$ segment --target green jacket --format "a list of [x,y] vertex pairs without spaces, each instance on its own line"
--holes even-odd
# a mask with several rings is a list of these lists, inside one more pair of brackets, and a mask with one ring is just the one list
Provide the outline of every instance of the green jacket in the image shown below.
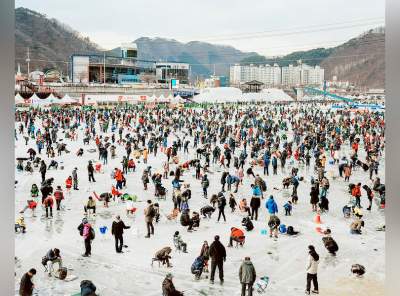
[[248,260],[244,261],[240,267],[239,271],[239,275],[240,283],[242,283],[251,284],[255,282],[256,278],[256,272],[254,267],[251,261],[246,261]]

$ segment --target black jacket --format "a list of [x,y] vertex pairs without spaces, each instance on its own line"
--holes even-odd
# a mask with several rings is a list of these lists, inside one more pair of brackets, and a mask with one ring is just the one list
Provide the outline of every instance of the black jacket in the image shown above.
[[226,259],[226,250],[225,248],[220,241],[215,241],[210,245],[209,254],[213,261],[221,261],[225,259]]
[[33,291],[33,284],[31,280],[31,276],[27,273],[25,273],[21,279],[19,293],[20,296],[28,296],[32,295]]
[[129,229],[130,227],[131,226],[126,226],[122,220],[121,220],[118,222],[114,221],[112,224],[112,230],[111,228],[112,235],[118,236],[122,236],[123,234],[123,230],[125,229]]

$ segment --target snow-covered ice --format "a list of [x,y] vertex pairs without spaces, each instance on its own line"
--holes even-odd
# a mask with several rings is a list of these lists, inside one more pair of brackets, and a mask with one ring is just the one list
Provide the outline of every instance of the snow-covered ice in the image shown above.
[[[92,244],[92,256],[88,258],[80,257],[84,249],[83,240],[77,229],[83,217],[83,204],[94,189],[98,194],[111,190],[111,185],[115,183],[110,174],[115,167],[121,167],[120,163],[125,151],[123,146],[117,145],[117,158],[108,160],[103,173],[95,173],[96,183],[89,184],[86,167],[89,160],[98,161],[98,153],[89,153],[87,149],[96,148],[93,139],[89,146],[83,146],[83,127],[79,131],[78,141],[66,140],[60,130],[58,136],[63,139],[71,153],[55,158],[64,169],[49,170],[45,178],[54,177],[53,187],[60,185],[65,189],[65,180],[77,166],[80,190],[66,194],[64,202],[65,210],[60,212],[55,211],[52,221],[41,218],[43,211],[39,205],[34,219],[28,209],[24,215],[27,226],[27,234],[15,234],[15,255],[21,260],[16,266],[15,286],[17,291],[21,275],[34,266],[39,271],[33,279],[40,295],[71,295],[80,291],[79,284],[82,279],[93,280],[101,296],[124,295],[137,295],[160,296],[162,280],[167,272],[173,272],[175,287],[189,295],[240,295],[240,284],[238,278],[238,270],[244,256],[250,256],[259,277],[265,275],[270,277],[270,284],[265,295],[303,295],[306,281],[307,245],[314,244],[321,258],[318,276],[321,295],[382,295],[385,275],[385,232],[376,232],[375,227],[384,225],[384,215],[374,204],[371,212],[364,211],[365,228],[359,237],[349,234],[349,226],[352,219],[343,219],[342,208],[348,201],[347,184],[343,180],[329,178],[331,186],[329,192],[330,212],[321,216],[324,227],[329,226],[332,230],[332,235],[340,247],[336,257],[329,255],[321,240],[322,236],[315,231],[316,226],[309,201],[310,176],[314,175],[312,162],[309,170],[301,166],[299,176],[305,176],[298,189],[299,203],[295,205],[291,216],[286,217],[282,207],[290,193],[291,189],[278,191],[273,187],[281,188],[282,178],[290,174],[290,166],[276,176],[265,176],[268,188],[265,196],[273,194],[278,204],[281,223],[293,226],[302,233],[296,237],[280,236],[276,242],[260,231],[267,228],[268,215],[263,201],[254,231],[246,233],[245,247],[227,248],[227,259],[224,265],[225,283],[220,287],[217,274],[214,286],[203,276],[200,281],[194,281],[194,277],[190,272],[191,265],[200,252],[203,241],[212,242],[215,235],[219,234],[224,245],[228,245],[231,226],[242,228],[241,223],[243,216],[237,209],[233,214],[226,206],[227,222],[217,222],[216,211],[210,220],[202,219],[199,230],[189,233],[179,222],[167,221],[166,216],[173,209],[171,177],[162,183],[168,190],[167,201],[159,201],[162,215],[161,220],[155,227],[155,237],[145,238],[146,230],[143,213],[146,199],[154,200],[154,188],[151,182],[148,191],[144,191],[141,180],[142,170],[150,164],[153,173],[157,171],[162,173],[162,164],[167,157],[159,152],[156,157],[149,153],[149,164],[137,163],[136,172],[127,173],[127,188],[122,191],[137,195],[140,200],[134,204],[138,209],[135,219],[126,217],[124,203],[111,202],[109,209],[97,202],[98,213],[96,218],[90,221],[96,230],[96,238]],[[59,247],[65,265],[70,268],[69,273],[79,277],[76,281],[66,282],[47,276],[41,264],[41,259],[49,249]],[[34,182],[40,187],[40,174],[36,169],[33,174],[15,171],[17,183],[15,191],[15,217],[20,217],[19,211],[24,207],[29,196],[31,186]],[[124,232],[124,244],[128,245],[123,254],[115,254],[114,239],[110,232],[112,222],[116,214],[120,214],[124,223],[133,227]],[[209,202],[202,197],[201,181],[194,179],[194,169],[184,172],[182,179],[191,184],[192,197],[189,203],[191,209],[196,211]],[[166,246],[172,247],[172,268],[150,266],[151,260],[156,251]],[[211,165],[209,196],[220,191],[221,170],[218,165]],[[172,238],[177,229],[188,244],[188,253],[178,253],[174,248]],[[15,157],[26,157],[28,148],[36,146],[32,139],[26,147],[21,135],[15,144]],[[253,179],[245,176],[244,183],[235,195],[237,202],[245,196],[250,201],[251,195],[250,184]],[[363,264],[367,268],[364,278],[356,279],[350,273],[351,264]],[[353,172],[351,182],[370,183],[367,174],[361,170]],[[191,147],[191,156],[184,155],[183,150],[178,154],[183,161],[196,158]],[[384,184],[384,155],[379,174]],[[80,147],[84,147],[84,155],[78,159],[75,153]],[[108,226],[107,234],[102,235],[98,229],[102,226]],[[262,167],[257,166],[254,171],[262,176]],[[49,162],[44,150],[40,157]],[[362,203],[366,206],[367,202],[363,191]],[[172,144],[175,136],[170,136],[168,144]],[[343,148],[347,154],[349,145],[345,144]],[[338,175],[336,166],[332,174]],[[361,158],[365,157],[361,146]]]

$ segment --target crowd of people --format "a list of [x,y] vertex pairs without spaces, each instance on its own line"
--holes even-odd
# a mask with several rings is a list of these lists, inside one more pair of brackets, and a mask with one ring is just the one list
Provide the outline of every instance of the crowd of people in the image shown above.
[[[115,239],[115,252],[121,255],[128,246],[124,244],[124,230],[132,227],[146,231],[145,239],[156,241],[166,234],[158,230],[160,222],[176,221],[170,245],[154,251],[153,260],[170,269],[161,285],[163,296],[184,295],[172,283],[174,267],[172,254],[177,251],[193,256],[193,264],[187,267],[198,281],[203,280],[210,260],[209,284],[214,284],[217,268],[220,282],[224,284],[224,275],[238,271],[224,271],[224,263],[234,258],[227,254],[225,247],[247,248],[250,232],[269,233],[270,242],[276,242],[281,235],[296,237],[302,231],[314,231],[295,225],[286,225],[289,217],[296,217],[299,205],[310,204],[305,219],[320,223],[321,217],[332,215],[330,204],[332,186],[346,188],[347,200],[342,203],[343,219],[348,221],[348,235],[363,235],[362,229],[368,222],[362,209],[380,216],[385,206],[384,174],[380,168],[384,162],[385,126],[384,114],[377,112],[355,112],[322,108],[321,104],[279,103],[273,104],[245,104],[215,105],[199,108],[143,108],[136,106],[105,109],[63,108],[47,110],[19,110],[15,112],[17,146],[21,146],[25,154],[16,159],[16,180],[26,178],[31,183],[22,189],[26,200],[18,212],[15,228],[16,235],[30,236],[31,223],[44,223],[42,219],[28,222],[26,217],[41,215],[44,220],[65,215],[68,200],[84,199],[83,207],[69,209],[77,213],[76,235],[82,237],[84,249],[83,257],[92,257],[92,242],[98,238],[96,231],[96,216],[107,209],[115,219],[108,224]],[[319,256],[314,245],[310,243],[308,249],[304,251],[306,294],[319,294],[318,278]],[[257,282],[257,272],[249,256],[245,256],[238,272],[238,287],[243,295],[251,295]],[[57,277],[66,272],[63,263],[73,259],[62,258],[55,240],[48,245],[51,250],[42,262],[49,274]],[[328,229],[320,229],[322,244],[333,257],[340,250],[335,240],[335,224]],[[34,286],[30,279],[38,272],[36,265],[21,278],[20,295],[32,295]],[[195,232],[203,230],[206,224],[208,228],[202,244],[197,246],[190,243]],[[96,289],[93,283],[83,280],[80,285],[94,295]],[[224,225],[225,233],[218,233],[212,228],[217,222]],[[53,263],[58,263],[58,270],[54,270]],[[107,173],[106,185],[102,173]],[[93,254],[103,247],[97,246]],[[299,192],[309,192],[307,197]]]

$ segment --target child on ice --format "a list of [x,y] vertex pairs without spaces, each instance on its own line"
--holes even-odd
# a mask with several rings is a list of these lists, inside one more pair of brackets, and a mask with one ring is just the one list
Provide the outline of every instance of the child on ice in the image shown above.
[[285,211],[285,216],[289,216],[287,215],[291,216],[292,207],[292,203],[291,201],[287,201],[289,202],[285,203],[283,207],[284,207]]

